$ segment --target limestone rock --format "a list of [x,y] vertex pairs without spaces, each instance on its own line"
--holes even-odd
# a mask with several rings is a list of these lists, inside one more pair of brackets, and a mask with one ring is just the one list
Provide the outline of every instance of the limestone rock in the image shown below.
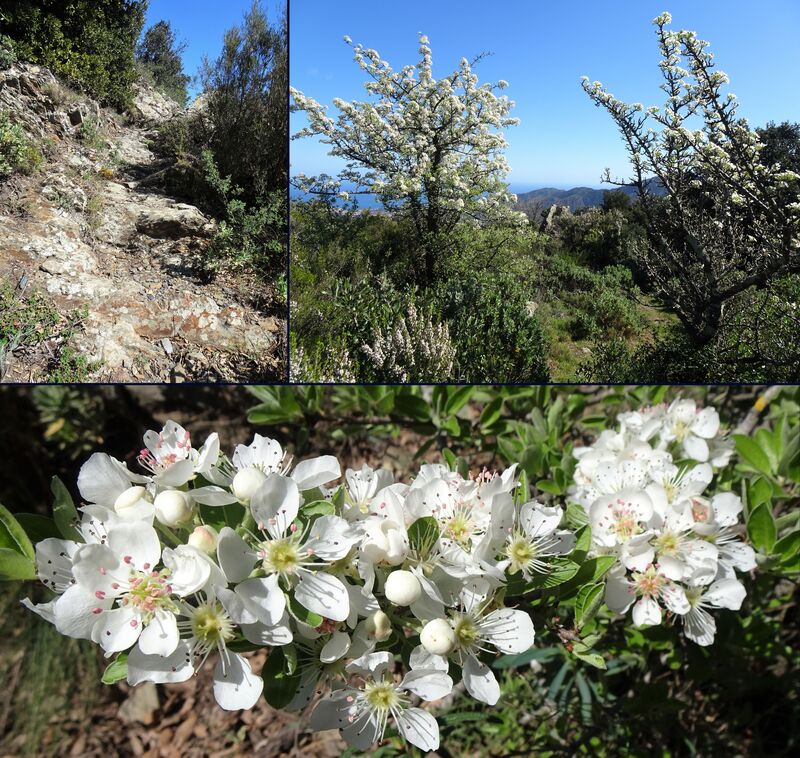
[[167,120],[178,114],[182,109],[178,103],[147,84],[139,82],[134,85],[134,97],[131,111],[134,119],[140,123],[151,124],[156,124]]
[[171,205],[160,205],[143,210],[139,217],[136,226],[138,232],[157,239],[177,239],[190,236],[203,236],[209,234],[209,221],[196,207],[186,204],[176,203]]

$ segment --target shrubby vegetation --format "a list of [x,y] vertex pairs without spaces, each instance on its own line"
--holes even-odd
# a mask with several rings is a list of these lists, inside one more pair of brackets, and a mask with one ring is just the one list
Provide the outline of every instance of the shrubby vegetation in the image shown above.
[[169,163],[163,179],[170,192],[194,202],[222,219],[206,260],[210,271],[230,266],[247,268],[269,278],[285,269],[286,217],[287,114],[285,100],[288,66],[286,17],[272,24],[258,3],[254,3],[241,25],[225,32],[223,49],[217,59],[205,62],[200,78],[203,89],[198,106],[162,125],[156,143],[157,149]]
[[161,20],[146,30],[136,49],[136,60],[141,75],[156,87],[181,105],[185,105],[188,97],[187,87],[191,78],[184,73],[181,55],[186,48],[186,43],[178,43],[170,22]]
[[4,7],[4,31],[13,41],[15,54],[18,58],[46,66],[59,75],[84,88],[103,102],[121,109],[129,105],[132,93],[132,86],[137,77],[134,55],[134,49],[144,23],[146,0],[20,0]]
[[[800,212],[800,124],[771,124],[755,131],[736,114],[736,98],[721,91],[727,77],[716,70],[706,45],[692,33],[668,31],[668,15],[655,19],[668,101],[663,109],[620,103],[597,83],[583,82],[593,102],[609,111],[628,142],[637,198],[621,191],[607,191],[603,207],[558,214],[515,213],[506,186],[502,127],[513,125],[509,102],[493,93],[506,83],[480,85],[467,60],[451,76],[432,80],[430,44],[422,39],[419,64],[395,71],[372,50],[355,46],[357,64],[370,76],[365,86],[373,103],[335,101],[337,119],[307,95],[293,90],[295,107],[305,112],[309,124],[295,136],[315,135],[349,163],[338,178],[295,176],[297,186],[321,199],[294,201],[292,211],[292,350],[318,369],[317,377],[330,375],[344,355],[356,379],[390,380],[362,360],[363,349],[378,331],[399,323],[410,300],[447,328],[456,351],[451,379],[469,381],[534,381],[584,379],[594,381],[797,381],[800,362],[797,345],[800,244],[797,231]],[[369,193],[381,200],[382,211],[357,211],[351,197]],[[488,184],[470,178],[473,166],[484,165]],[[690,114],[702,115],[694,131],[686,128]],[[483,101],[479,116],[470,117],[478,94]]]

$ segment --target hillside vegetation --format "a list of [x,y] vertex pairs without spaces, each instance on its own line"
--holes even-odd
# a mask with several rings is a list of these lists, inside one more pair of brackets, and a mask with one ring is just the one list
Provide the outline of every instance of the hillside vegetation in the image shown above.
[[[306,94],[292,90],[295,107],[305,112],[309,124],[295,136],[314,136],[349,163],[338,178],[297,176],[294,185],[318,199],[294,201],[291,212],[292,310],[291,354],[294,379],[324,381],[538,382],[542,381],[685,382],[796,381],[800,376],[798,343],[800,280],[800,175],[797,170],[800,124],[769,124],[755,131],[737,113],[736,97],[721,91],[728,79],[716,69],[706,45],[691,32],[670,32],[668,13],[654,20],[669,98],[663,109],[619,102],[597,83],[584,82],[586,94],[609,114],[625,136],[634,176],[617,190],[536,191],[515,199],[507,190],[504,128],[515,126],[503,82],[481,84],[466,58],[450,76],[432,79],[430,42],[421,36],[419,63],[396,71],[373,50],[355,45],[355,60],[367,76],[368,102],[335,100],[337,119]],[[378,212],[357,209],[358,196],[375,196],[384,208]],[[691,132],[684,123],[704,113],[700,129]]]
[[[207,62],[200,78],[202,95],[187,108],[189,77],[182,69],[181,43],[168,21],[159,21],[142,34],[145,2],[21,3],[5,14],[0,46],[0,275],[0,380],[103,381],[268,380],[285,378],[286,128],[286,19],[273,22],[255,4],[240,25],[227,31],[219,58]],[[241,147],[256,140],[265,147],[265,155]]]

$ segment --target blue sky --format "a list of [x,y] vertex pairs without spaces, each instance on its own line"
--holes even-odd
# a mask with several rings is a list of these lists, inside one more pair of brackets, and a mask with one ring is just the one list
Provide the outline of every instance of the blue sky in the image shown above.
[[[598,186],[605,166],[614,174],[628,177],[628,164],[622,142],[608,114],[595,107],[579,86],[582,74],[604,83],[615,95],[630,102],[661,105],[659,57],[652,19],[666,9],[673,15],[672,29],[691,29],[710,42],[718,66],[731,77],[730,90],[740,98],[740,112],[756,127],[771,121],[800,121],[797,77],[800,66],[800,3],[796,0],[664,0],[572,0],[565,2],[533,0],[405,0],[396,4],[374,0],[290,0],[290,77],[293,86],[326,105],[335,97],[364,100],[363,76],[352,59],[352,50],[341,41],[344,35],[375,49],[396,69],[417,61],[417,32],[430,36],[436,77],[456,69],[459,59],[487,51],[494,53],[477,66],[480,81],[508,80],[506,94],[518,104],[511,115],[521,118],[522,124],[507,131],[511,187],[519,192],[534,186]],[[309,138],[291,142],[292,173],[336,173],[342,164],[326,154],[326,147]],[[292,133],[306,124],[302,114],[292,115]]]
[[[228,29],[241,23],[245,13],[252,6],[252,0],[150,0],[146,16],[145,29],[160,20],[164,19],[170,21],[179,40],[187,43],[187,48],[183,54],[184,69],[189,76],[197,75],[204,54],[213,60],[221,51],[224,33]],[[278,21],[282,14],[287,0],[262,0],[262,6],[266,8],[268,17],[274,22]],[[192,94],[197,94],[197,90],[192,87]]]

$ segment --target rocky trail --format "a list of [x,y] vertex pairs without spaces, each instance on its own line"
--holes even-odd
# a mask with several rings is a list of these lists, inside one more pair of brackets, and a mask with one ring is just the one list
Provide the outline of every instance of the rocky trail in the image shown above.
[[65,345],[89,362],[87,380],[104,382],[257,381],[282,380],[285,369],[285,309],[269,286],[237,274],[220,273],[209,282],[200,261],[216,225],[197,208],[160,193],[151,177],[162,167],[149,146],[156,126],[180,112],[179,106],[151,89],[137,86],[132,119],[107,111],[86,97],[68,90],[46,69],[24,63],[0,72],[0,110],[22,126],[44,156],[43,164],[31,175],[0,179],[0,277],[10,295],[23,303],[34,293],[46,299],[59,314],[58,322],[34,344],[12,334],[0,335],[7,344],[0,359],[4,381],[41,381]]

